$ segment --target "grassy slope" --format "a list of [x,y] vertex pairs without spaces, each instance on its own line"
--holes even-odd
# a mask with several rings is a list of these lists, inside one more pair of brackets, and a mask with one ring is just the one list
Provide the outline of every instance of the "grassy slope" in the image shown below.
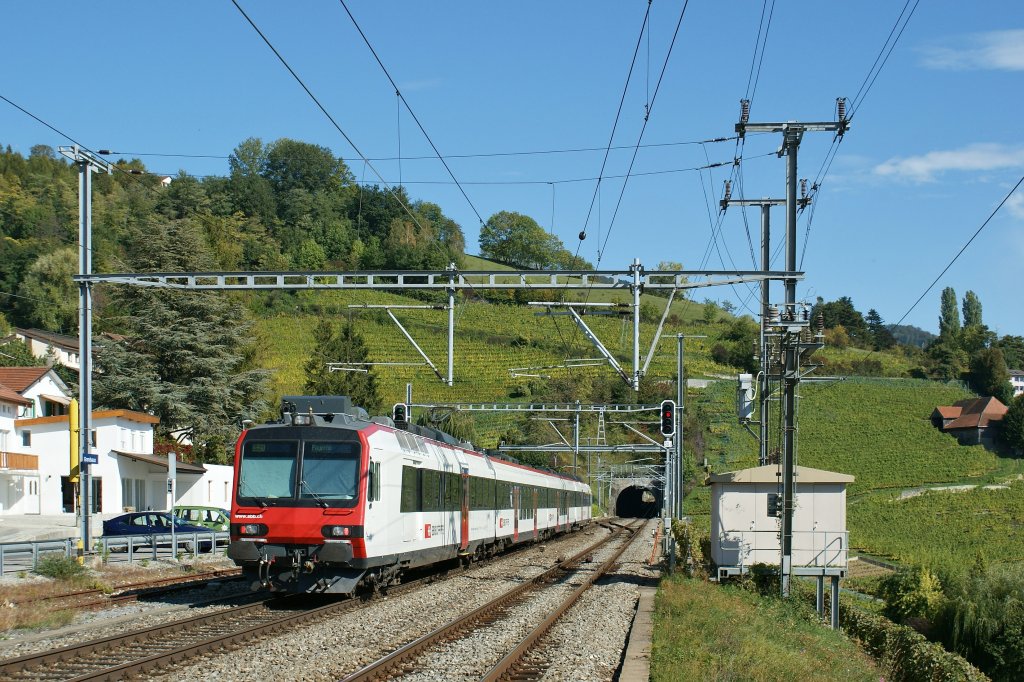
[[760,597],[735,587],[721,587],[700,581],[677,578],[662,581],[656,608],[650,679],[659,682],[693,680],[878,680],[881,676],[877,665],[851,641],[839,633],[823,628],[811,619],[813,612],[798,601],[788,603]]
[[[415,402],[490,401],[528,400],[530,378],[512,378],[509,369],[557,365],[568,359],[597,358],[598,353],[565,317],[537,317],[538,308],[474,302],[456,304],[455,385],[450,389],[425,366],[382,366],[375,369],[382,398],[386,403],[404,400],[406,383],[413,383]],[[273,389],[276,395],[302,393],[303,365],[312,347],[312,330],[320,316],[310,313],[294,313],[257,320],[264,365],[273,369]],[[380,311],[361,311],[353,313],[374,362],[423,362],[420,357],[392,322]],[[447,375],[447,314],[438,310],[395,310],[395,314],[442,374]],[[349,315],[348,304],[424,304],[417,300],[383,292],[317,292],[314,302],[339,321]],[[587,316],[587,323],[628,372],[632,362],[632,334],[629,320],[605,316]],[[666,324],[663,334],[693,333],[696,328],[713,338],[726,328],[727,319],[709,326],[702,323],[683,324],[703,312],[699,304],[673,303],[678,319]],[[687,370],[694,376],[727,373],[731,370],[712,361],[709,354],[712,339],[690,341],[687,345]],[[675,345],[666,340],[661,343],[647,375],[652,380],[675,378]],[[641,357],[645,356],[657,324],[644,323],[641,332]],[[606,365],[573,370],[578,375],[608,375],[613,371]],[[565,369],[526,371],[530,374],[565,375]],[[482,430],[492,437],[502,430],[490,419],[491,426]],[[665,300],[646,296],[656,305],[663,307]]]

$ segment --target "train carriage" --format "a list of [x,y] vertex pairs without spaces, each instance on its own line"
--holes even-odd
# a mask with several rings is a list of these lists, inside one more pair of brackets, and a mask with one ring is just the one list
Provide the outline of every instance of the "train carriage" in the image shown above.
[[350,593],[361,584],[376,588],[398,581],[406,569],[456,559],[468,561],[497,553],[517,543],[535,541],[578,528],[591,520],[590,487],[573,477],[523,465],[512,460],[483,454],[439,431],[408,425],[399,429],[389,418],[370,418],[343,397],[285,397],[281,422],[246,429],[236,443],[235,486],[231,511],[231,544],[227,553],[254,581],[254,588],[286,591]]

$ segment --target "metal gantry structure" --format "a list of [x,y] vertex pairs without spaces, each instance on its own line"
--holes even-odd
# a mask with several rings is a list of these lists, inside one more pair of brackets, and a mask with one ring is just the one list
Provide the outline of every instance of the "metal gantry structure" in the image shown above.
[[79,288],[79,420],[78,428],[80,537],[79,556],[89,550],[90,530],[90,462],[92,403],[92,280],[92,216],[91,177],[94,172],[112,173],[114,168],[112,164],[77,145],[59,147],[58,151],[76,165],[79,175],[79,275],[75,278]]
[[[801,380],[801,360],[822,346],[819,336],[812,335],[806,309],[798,310],[795,279],[784,278],[785,299],[776,315],[764,307],[770,300],[769,283],[762,288],[762,370],[767,378],[770,373],[781,379],[782,391],[782,493],[780,583],[782,596],[789,597],[792,572],[794,495],[797,433],[796,420],[798,387]],[[748,133],[781,133],[783,139],[777,155],[787,157],[786,188],[786,270],[796,268],[797,255],[797,211],[808,202],[806,196],[798,198],[797,156],[803,135],[808,132],[831,132],[837,137],[845,134],[849,127],[844,98],[837,98],[837,121],[751,123],[749,100],[742,100],[740,120],[734,128],[741,139]],[[767,245],[768,209],[776,200],[762,201],[762,225],[765,232],[762,241],[762,267],[767,270],[769,255]],[[762,394],[762,405],[766,405],[768,395]],[[768,436],[762,424],[762,437]],[[763,413],[760,421],[768,422]],[[838,592],[834,581],[833,592]],[[775,353],[768,352],[774,347]]]
[[[389,309],[388,314],[427,363],[449,387],[454,384],[455,346],[455,294],[459,291],[508,290],[612,291],[629,292],[632,298],[633,337],[632,372],[627,372],[582,321],[571,304],[543,304],[552,306],[563,305],[606,360],[634,390],[639,390],[643,370],[640,363],[640,296],[643,291],[676,291],[767,280],[796,281],[803,278],[803,273],[794,271],[710,270],[646,271],[638,258],[622,270],[494,271],[458,271],[453,264],[441,271],[274,272],[238,272],[82,273],[73,277],[80,286],[104,283],[203,291],[274,290],[309,290],[396,291],[411,290],[446,291],[448,299],[447,306],[429,306],[448,311],[448,374],[443,376]],[[396,310],[400,306],[379,306]]]

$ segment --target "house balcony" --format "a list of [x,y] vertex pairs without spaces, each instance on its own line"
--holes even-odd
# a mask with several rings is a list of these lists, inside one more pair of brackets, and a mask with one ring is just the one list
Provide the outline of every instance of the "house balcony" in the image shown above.
[[0,471],[38,471],[39,459],[37,455],[4,452],[0,450]]

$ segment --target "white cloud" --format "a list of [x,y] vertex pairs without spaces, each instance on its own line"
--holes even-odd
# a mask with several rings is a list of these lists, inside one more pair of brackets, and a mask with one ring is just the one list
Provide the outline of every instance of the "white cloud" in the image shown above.
[[[1018,218],[1024,219],[1024,195],[1018,189],[1007,201],[1006,206],[1012,215]],[[1022,249],[1024,253],[1024,242],[1021,243]]]
[[923,65],[928,68],[943,70],[993,70],[1019,71],[1024,70],[1024,29],[1015,29],[973,34],[958,40],[952,45],[928,47],[921,49]]
[[959,149],[934,151],[921,155],[902,158],[892,158],[876,166],[873,172],[883,176],[894,176],[920,182],[933,181],[937,174],[948,171],[989,171],[1008,168],[1024,167],[1024,147],[1012,147],[1004,145],[988,143],[971,144]]

